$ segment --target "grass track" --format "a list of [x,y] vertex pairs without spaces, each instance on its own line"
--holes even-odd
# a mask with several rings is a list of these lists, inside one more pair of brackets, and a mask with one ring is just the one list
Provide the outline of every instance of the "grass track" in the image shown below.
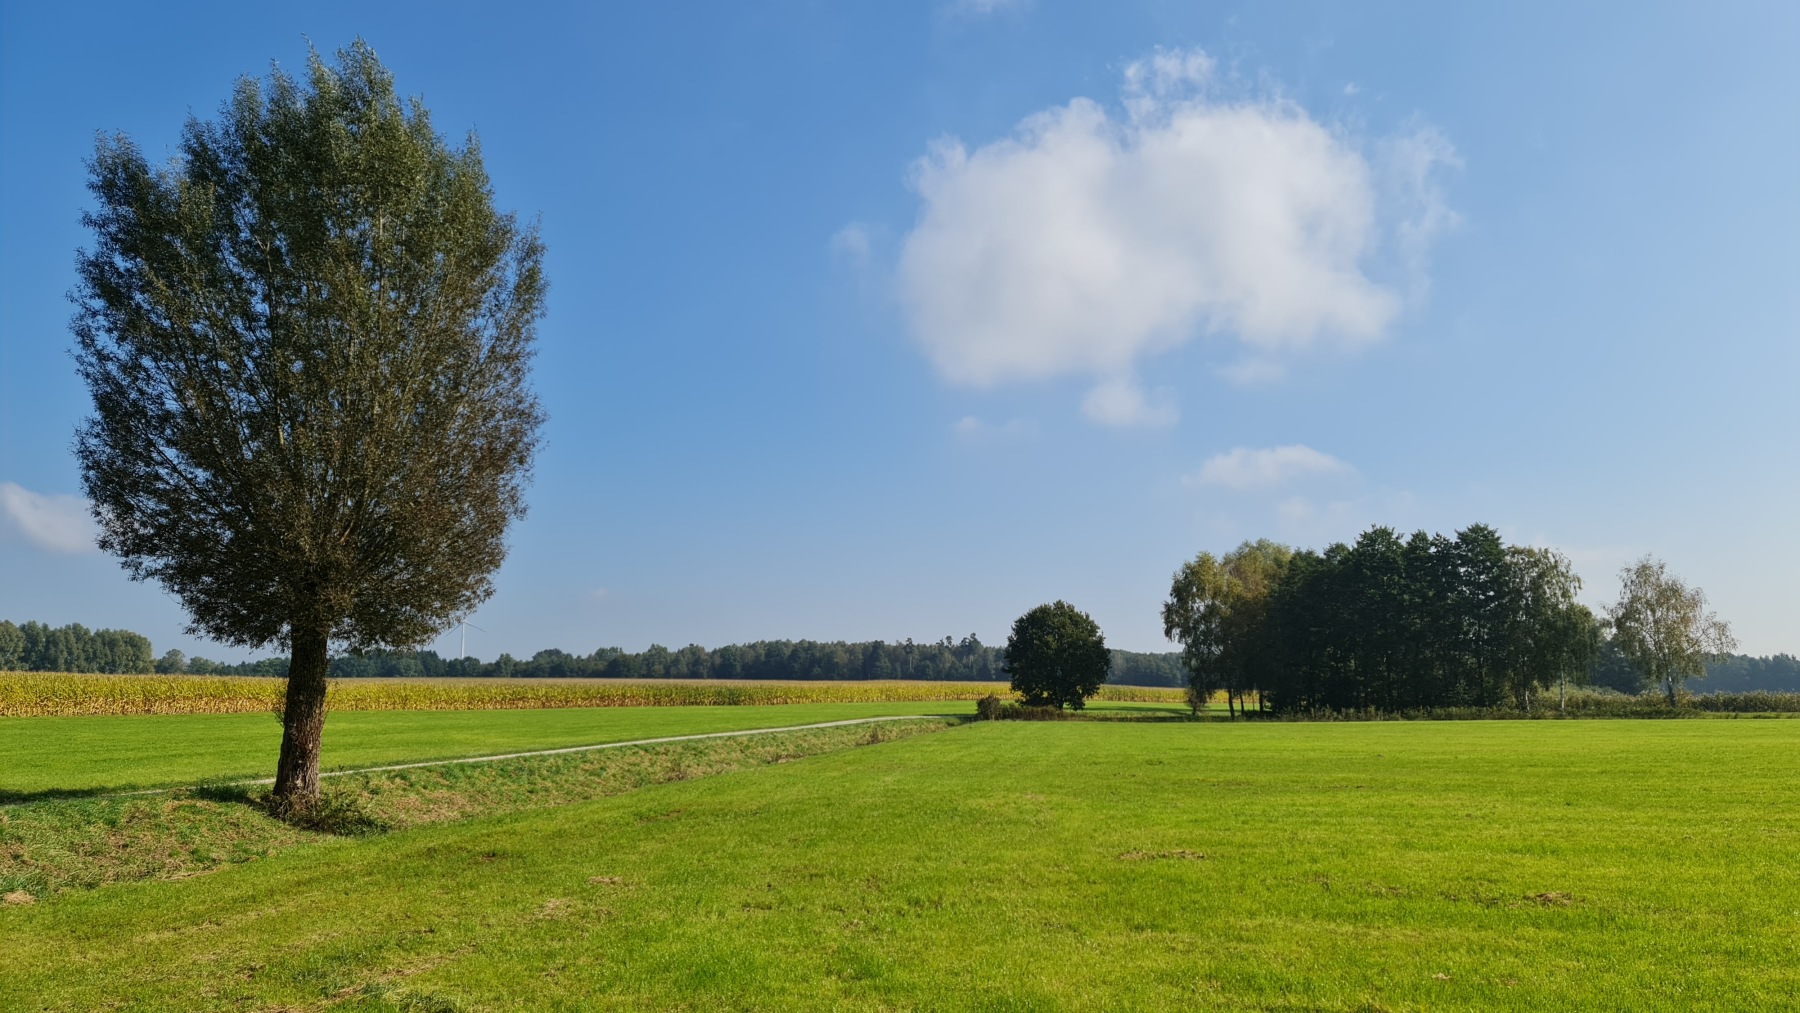
[[0,910],[9,957],[3,1008],[91,1009],[107,998],[142,1009],[281,1005],[362,1010],[645,1008],[1459,1010],[1613,1009],[1722,1010],[1793,1008],[1800,979],[1800,723],[1774,722],[1497,722],[1249,725],[1073,723],[989,724],[552,809],[309,847],[193,880],[115,886]]

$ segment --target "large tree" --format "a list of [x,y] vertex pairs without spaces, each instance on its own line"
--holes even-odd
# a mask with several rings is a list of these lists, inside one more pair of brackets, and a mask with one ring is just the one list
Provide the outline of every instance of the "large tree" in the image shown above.
[[1004,665],[1013,689],[1027,705],[1063,707],[1079,710],[1107,678],[1112,660],[1100,629],[1090,617],[1062,600],[1033,608],[1015,621],[1005,650]]
[[542,415],[527,378],[545,291],[538,231],[496,210],[477,142],[454,148],[435,132],[420,101],[403,101],[372,49],[359,40],[329,64],[313,53],[303,82],[276,70],[266,81],[241,79],[215,122],[189,118],[172,162],[153,167],[126,136],[102,137],[90,166],[94,209],[82,218],[95,240],[78,258],[77,360],[95,409],[78,434],[77,452],[102,539],[134,578],[158,581],[185,605],[193,632],[241,647],[280,645],[291,652],[275,795],[302,808],[316,798],[329,652],[422,644],[490,595],[509,522],[519,517]]
[[1509,686],[1519,707],[1530,710],[1532,690],[1557,682],[1559,710],[1566,708],[1566,689],[1569,676],[1584,677],[1599,646],[1597,623],[1590,609],[1574,600],[1583,585],[1566,556],[1547,548],[1514,546],[1507,549],[1508,568],[1513,586],[1508,596],[1513,608],[1507,633]]
[[1265,539],[1245,542],[1221,558],[1203,551],[1175,572],[1163,611],[1165,636],[1182,644],[1181,660],[1188,675],[1189,702],[1198,711],[1216,690],[1225,689],[1229,711],[1235,717],[1238,704],[1256,689],[1258,665],[1256,641],[1265,623],[1269,595],[1284,577],[1294,552],[1287,546]]
[[1650,682],[1664,687],[1670,706],[1676,705],[1678,688],[1687,677],[1704,677],[1706,661],[1730,653],[1737,646],[1728,624],[1708,609],[1704,592],[1667,571],[1666,564],[1648,555],[1621,570],[1622,585],[1619,600],[1607,609],[1619,651]]

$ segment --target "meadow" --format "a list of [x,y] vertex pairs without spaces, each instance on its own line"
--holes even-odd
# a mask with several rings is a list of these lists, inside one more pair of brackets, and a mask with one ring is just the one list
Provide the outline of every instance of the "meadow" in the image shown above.
[[[567,796],[356,836],[311,835],[208,875],[65,890],[0,909],[9,973],[0,1008],[455,1010],[639,1008],[742,1009],[1719,1010],[1792,1008],[1800,987],[1800,721],[1701,720],[1521,722],[978,722],[884,741],[876,734],[796,750],[770,743],[697,776],[649,776],[581,801]],[[503,772],[466,769],[449,795],[499,791]],[[548,791],[571,780],[525,763],[510,776]],[[95,805],[84,800],[7,807],[14,822],[40,807]]]
[[[752,707],[701,706],[472,711],[350,711],[330,714],[325,726],[321,769],[328,771],[385,764],[574,746],[659,737],[798,725],[884,715],[974,713],[972,703],[795,704]],[[26,800],[37,795],[108,792],[272,776],[282,730],[270,714],[0,718],[0,802]]]

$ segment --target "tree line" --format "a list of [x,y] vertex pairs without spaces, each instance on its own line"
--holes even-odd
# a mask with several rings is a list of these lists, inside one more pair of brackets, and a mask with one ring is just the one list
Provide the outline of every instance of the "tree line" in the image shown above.
[[[639,653],[607,646],[584,656],[550,648],[523,660],[504,653],[492,662],[442,658],[432,651],[380,651],[336,657],[330,665],[333,678],[424,676],[428,677],[669,679],[1005,681],[1002,648],[984,644],[973,634],[958,640],[948,637],[936,642],[834,642],[774,640],[709,648],[692,645],[673,650],[656,644]],[[1133,685],[1181,686],[1186,678],[1177,655],[1113,651],[1109,682]]]
[[[1750,693],[1755,692],[1788,693],[1800,692],[1800,659],[1782,652],[1771,656],[1757,657],[1739,654],[1728,654],[1705,662],[1704,693]],[[1604,637],[1586,679],[1591,685],[1627,694],[1638,694],[1655,688],[1644,674],[1634,667],[1613,638]]]
[[[431,650],[373,650],[333,657],[328,665],[331,678],[392,678],[401,677],[824,680],[1004,681],[1003,648],[985,645],[973,634],[958,640],[948,637],[936,642],[833,642],[773,640],[708,649],[694,644],[674,650],[656,644],[639,653],[608,646],[584,655],[549,648],[522,660],[505,653],[488,663],[475,658],[446,658]],[[9,650],[11,623],[0,622],[0,670],[109,672],[218,675],[287,676],[288,658],[274,657],[236,663],[217,662],[171,650],[153,661],[149,639],[126,631],[101,631],[91,635],[79,624],[53,631],[38,623],[27,623],[35,645],[48,641],[58,644],[115,635],[130,639],[135,648],[129,663],[104,667],[88,659],[118,656],[62,647]],[[1178,655],[1113,650],[1108,682],[1127,685],[1175,687],[1185,685],[1186,675]]]
[[89,630],[78,622],[55,628],[33,620],[18,624],[0,619],[0,671],[41,671],[122,674],[139,674],[153,671],[152,645],[148,638],[127,630],[109,629]]

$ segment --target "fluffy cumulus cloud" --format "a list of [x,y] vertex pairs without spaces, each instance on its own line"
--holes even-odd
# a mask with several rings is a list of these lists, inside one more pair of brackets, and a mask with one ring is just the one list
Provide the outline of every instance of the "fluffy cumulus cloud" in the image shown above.
[[1222,487],[1238,491],[1264,490],[1282,487],[1301,479],[1324,475],[1342,475],[1354,473],[1351,466],[1337,458],[1306,446],[1295,444],[1262,449],[1238,448],[1209,458],[1190,480],[1192,484]]
[[1437,166],[1455,159],[1446,141],[1425,130],[1412,140],[1385,142],[1372,162],[1357,143],[1281,97],[1216,98],[1213,61],[1200,51],[1163,52],[1127,67],[1118,110],[1082,97],[1026,118],[1011,136],[972,149],[952,140],[936,142],[914,166],[910,182],[921,202],[920,219],[904,241],[898,264],[899,295],[916,338],[944,378],[973,386],[1070,374],[1090,374],[1099,385],[1086,401],[1088,417],[1114,424],[1163,424],[1172,417],[1173,403],[1150,404],[1134,377],[1145,358],[1207,332],[1240,344],[1241,355],[1257,361],[1325,344],[1356,345],[1380,339],[1403,306],[1403,293],[1372,278],[1366,267],[1379,253],[1420,263],[1431,240],[1453,221],[1432,179]]
[[96,527],[89,512],[88,502],[84,498],[67,495],[45,495],[24,488],[12,482],[0,482],[0,515],[7,527],[28,542],[46,550],[61,553],[79,553],[95,550]]

